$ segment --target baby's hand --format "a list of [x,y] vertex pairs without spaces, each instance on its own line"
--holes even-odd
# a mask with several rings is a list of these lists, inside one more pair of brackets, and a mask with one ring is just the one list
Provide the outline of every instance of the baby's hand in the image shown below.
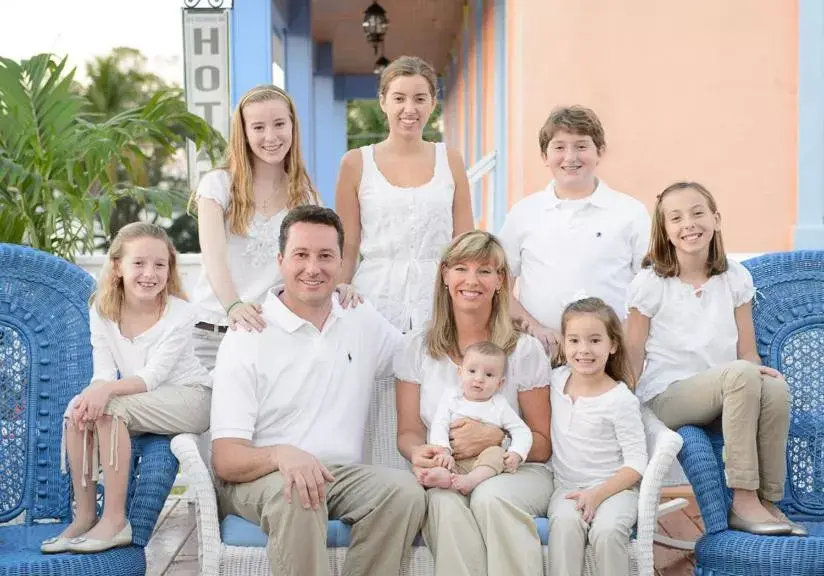
[[434,459],[436,466],[443,467],[448,470],[452,471],[454,466],[454,458],[448,453],[444,452],[435,456]]
[[512,473],[516,471],[523,460],[519,454],[511,451],[508,451],[504,456],[504,471]]

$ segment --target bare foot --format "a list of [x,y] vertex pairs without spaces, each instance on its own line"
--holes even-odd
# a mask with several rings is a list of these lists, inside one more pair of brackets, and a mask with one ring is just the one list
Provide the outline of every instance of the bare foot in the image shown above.
[[464,495],[469,495],[472,491],[483,479],[471,474],[452,474],[451,479],[451,487]]
[[422,470],[419,481],[424,487],[429,488],[434,488],[434,487],[446,489],[450,488],[451,484],[450,472],[445,468],[439,467]]
[[121,532],[126,525],[126,521],[125,516],[114,520],[112,520],[105,518],[101,518],[99,522],[90,530],[84,534],[81,534],[88,540],[112,540],[117,534]]

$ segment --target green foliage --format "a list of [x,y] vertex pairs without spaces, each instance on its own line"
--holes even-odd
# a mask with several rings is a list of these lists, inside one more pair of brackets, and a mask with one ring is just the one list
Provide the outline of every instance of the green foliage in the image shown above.
[[19,62],[0,57],[0,242],[24,243],[71,260],[79,252],[91,250],[94,245],[95,223],[99,220],[104,235],[108,235],[112,205],[123,198],[132,198],[141,206],[152,205],[159,215],[170,217],[173,206],[182,204],[187,192],[147,184],[144,172],[153,150],[171,154],[189,138],[213,157],[220,153],[225,144],[221,136],[201,118],[187,111],[178,90],[161,90],[154,92],[146,102],[115,113],[105,119],[93,111],[95,105],[87,98],[78,94],[73,85],[74,70],[66,71],[66,59],[58,60],[46,53]]
[[[389,130],[387,119],[377,100],[352,100],[347,103],[347,148],[351,149],[377,143],[383,140],[388,136]],[[442,141],[441,117],[442,111],[442,104],[438,103],[425,127],[423,136],[425,140],[435,142]]]

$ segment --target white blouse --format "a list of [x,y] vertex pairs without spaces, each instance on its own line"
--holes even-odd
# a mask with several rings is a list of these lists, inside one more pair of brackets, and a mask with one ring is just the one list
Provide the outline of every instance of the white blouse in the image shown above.
[[[241,301],[262,304],[269,289],[280,283],[281,279],[278,263],[280,225],[288,211],[284,209],[267,219],[262,215],[256,212],[249,224],[246,235],[242,236],[231,233],[229,220],[224,221],[227,246],[227,262],[232,282]],[[201,308],[198,319],[214,324],[227,325],[227,320],[225,310],[214,293],[206,273],[205,266],[202,265],[200,274],[191,300]],[[210,198],[218,203],[227,212],[231,201],[231,180],[229,172],[225,170],[215,170],[203,175],[196,193],[197,198]]]
[[[460,383],[457,365],[447,356],[437,359],[431,358],[425,348],[425,330],[405,334],[394,360],[394,372],[398,379],[421,385],[420,400],[420,417],[428,430],[435,417],[439,402],[447,389],[460,390]],[[549,382],[549,361],[540,342],[532,336],[521,334],[515,349],[508,358],[505,381],[499,392],[516,412],[521,413],[518,401],[518,393],[540,387],[548,386]]]
[[160,320],[145,332],[131,339],[122,335],[116,322],[102,317],[93,304],[90,310],[90,327],[93,352],[93,380],[111,381],[136,376],[144,380],[148,391],[164,386],[203,385],[211,388],[211,377],[194,355],[192,327],[198,310],[186,301],[171,296]]
[[623,467],[630,467],[643,476],[648,460],[645,433],[641,417],[639,401],[623,382],[618,382],[614,388],[603,394],[592,397],[578,397],[574,402],[564,391],[571,372],[567,365],[553,370],[551,381],[551,404],[552,408],[551,437],[553,450],[551,460],[557,485],[590,488],[605,482]]
[[650,319],[650,328],[645,347],[646,362],[636,393],[642,402],[646,402],[666,390],[669,385],[711,368],[737,359],[738,328],[734,316],[735,309],[753,299],[755,292],[752,277],[744,265],[729,259],[727,272],[712,277],[703,285],[697,289],[676,277],[664,278],[659,276],[650,268],[643,269],[631,283],[628,293],[628,308],[634,308]]

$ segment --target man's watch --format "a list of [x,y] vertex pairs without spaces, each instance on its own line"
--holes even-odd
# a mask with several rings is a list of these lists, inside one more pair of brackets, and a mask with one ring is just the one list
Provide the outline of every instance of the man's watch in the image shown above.
[[511,436],[508,431],[504,430],[504,437],[500,445],[504,450],[508,450],[511,444],[512,440]]

